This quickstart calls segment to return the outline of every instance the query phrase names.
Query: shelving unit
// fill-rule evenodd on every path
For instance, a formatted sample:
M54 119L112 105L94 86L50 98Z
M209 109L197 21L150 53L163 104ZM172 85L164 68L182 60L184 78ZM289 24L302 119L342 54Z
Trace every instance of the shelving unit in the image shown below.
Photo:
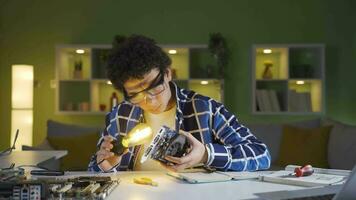
M324 45L320 44L290 44L284 45L274 44L253 45L252 50L252 110L253 114L319 114L324 112L324 97L325 93L324 84L325 80L324 73Z
M123 95L114 89L106 77L105 67L108 55L112 45L58 45L56 48L56 77L57 81L56 94L56 114L77 114L81 115L92 114L103 114L109 111L110 104L110 96L115 92L119 98L119 102L123 100ZM219 101L223 102L223 85L224 81L218 77L217 72L216 62L211 55L206 45L160 45L172 59L172 71L174 81L181 87L193 90L201 94L209 96Z

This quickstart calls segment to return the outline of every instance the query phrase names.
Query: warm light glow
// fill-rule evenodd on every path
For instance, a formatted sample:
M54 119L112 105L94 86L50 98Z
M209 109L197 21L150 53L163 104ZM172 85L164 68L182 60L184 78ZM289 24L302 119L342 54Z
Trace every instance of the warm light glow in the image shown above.
M265 49L264 48L263 53L268 54L272 53L272 50L270 49Z
M21 150L22 145L27 145L32 146L33 128L33 87L34 73L33 66L29 65L12 65L12 104L11 127L11 145L12 145L15 135L17 129L19 129L19 133L15 148L17 150Z
M12 68L12 108L17 109L32 109L33 107L33 81L34 77L33 72L33 66L27 65L13 65Z
M19 129L19 134L17 139L16 146L15 145L16 150L21 150L23 144L24 145L32 146L33 131L32 126L33 128L33 113L32 109L30 110L12 110L11 121L11 137L10 144L12 145L15 135L17 129Z
M177 54L177 50L172 49L167 52L170 54Z
M302 85L306 82L302 81L296 81L296 84L301 85Z
M112 85L112 82L111 81L107 81L108 86L109 85Z
M131 130L126 137L123 138L122 143L124 147L131 147L137 145L143 144L147 141L152 138L153 132L151 128L147 125L148 124L140 123Z
M78 54L84 54L85 52L85 50L81 49L77 49L76 52Z
M200 83L203 85L206 85L210 82L206 81L201 81Z

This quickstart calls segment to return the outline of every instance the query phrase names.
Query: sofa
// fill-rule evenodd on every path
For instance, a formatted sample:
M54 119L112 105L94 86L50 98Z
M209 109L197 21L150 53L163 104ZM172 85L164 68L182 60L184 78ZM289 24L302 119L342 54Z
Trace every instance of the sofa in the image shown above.
M319 167L341 169L351 169L356 163L356 126L346 124L330 119L312 119L314 120L301 121L290 123L283 123L261 124L251 123L245 124L257 138L264 142L268 146L272 160L272 165L271 169L275 170L284 168L287 164L294 164L298 165L309 164ZM68 155L61 159L60 162L53 163L47 167L54 169L71 170L86 170L90 157L96 152L96 145L101 131L103 127L89 127L69 124L48 120L47 123L47 138L40 144L34 147L23 146L23 150L69 150Z
M41 167L57 170L61 169L67 171L80 171L87 170L88 164L91 156L95 154L97 141L99 140L103 127L97 127L85 126L70 124L63 123L52 120L47 120L47 137L38 145L32 147L24 145L22 146L22 150L67 150L69 153L58 161L43 164Z
M270 151L272 164L270 169L280 169L289 164L303 165L308 164L313 164L317 167L340 169L346 169L351 170L356 163L356 126L347 124L331 119L312 119L314 120L301 121L290 123L257 124L251 123L246 125L251 131L258 138L266 144Z

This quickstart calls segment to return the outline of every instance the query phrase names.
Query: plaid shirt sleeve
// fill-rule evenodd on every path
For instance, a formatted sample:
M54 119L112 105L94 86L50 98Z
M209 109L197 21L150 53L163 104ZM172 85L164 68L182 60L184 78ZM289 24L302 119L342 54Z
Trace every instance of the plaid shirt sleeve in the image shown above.
M223 104L211 100L212 118L212 131L217 141L216 143L209 143L205 145L208 153L208 157L207 166L216 168L220 170L248 171L252 171L266 169L270 167L271 158L266 145L258 140L250 131L250 130L239 123L235 116L228 112Z
M101 169L97 163L97 157L95 153L91 158L91 159L88 166L88 171L103 172L105 171ZM102 142L104 138L105 135L108 135L107 128L109 126L110 122L110 114L109 112L106 116L105 120L106 122L106 126L104 130L103 130L100 138L97 144L97 150L99 150Z

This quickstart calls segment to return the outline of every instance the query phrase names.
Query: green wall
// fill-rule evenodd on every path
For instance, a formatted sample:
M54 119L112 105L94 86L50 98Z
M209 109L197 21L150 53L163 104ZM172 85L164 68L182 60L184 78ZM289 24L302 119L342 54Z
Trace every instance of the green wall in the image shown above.
M257 43L325 43L327 48L326 53L326 109L326 115L350 123L356 124L356 94L353 82L356 71L355 63L356 51L356 27L352 25L356 20L355 12L356 4L353 0L297 0L239 0L211 1L202 0L188 1L104 1L64 0L60 1L18 0L0 0L0 150L9 145L11 110L11 65L21 63L35 65L35 80L39 83L34 92L34 143L38 144L45 136L46 128L46 120L50 118L64 122L83 124L100 125L104 123L104 116L71 116L54 114L55 90L50 88L50 80L55 79L55 44L107 44L111 42L114 35L137 33L155 38L158 43L167 44L207 43L209 33L220 32L226 37L232 56L230 64L226 69L227 75L225 83L225 103L229 110L236 114L242 122L272 121L293 120L315 117L316 116L254 116L250 114L250 55L251 45Z

